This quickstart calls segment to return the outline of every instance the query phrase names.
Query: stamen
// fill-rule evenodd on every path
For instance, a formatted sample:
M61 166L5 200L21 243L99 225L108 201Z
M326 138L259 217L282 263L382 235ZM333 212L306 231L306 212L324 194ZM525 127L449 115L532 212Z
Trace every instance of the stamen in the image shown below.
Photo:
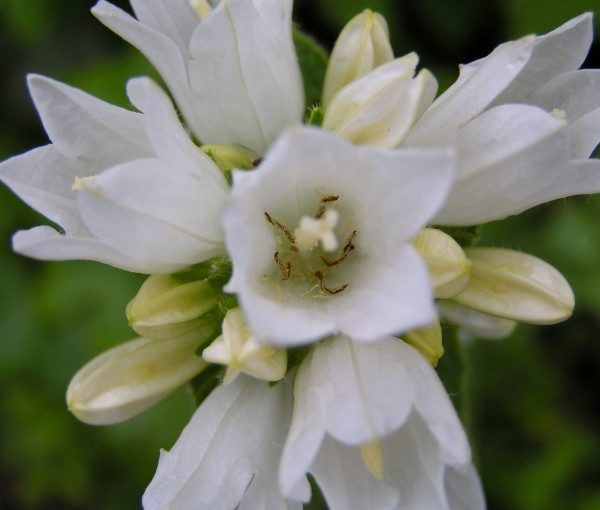
M321 217L324 213L328 204L336 201L339 199L339 195L329 195L323 198L322 198L320 202L317 210L315 214L315 218L317 219L321 218Z
M321 291L328 294L333 295L340 293L345 290L348 286L348 284L341 285L335 288L331 288L326 286L325 281L325 277L321 271L315 272L315 276L318 280Z
M283 281L289 279L291 272L291 264L292 263L288 262L284 264L283 262L279 257L279 252L275 252L274 255L274 259L281 272L281 277Z
M269 223L280 230L284 235L288 241L291 245L293 251L298 251L296 246L296 242L294 234L284 225L270 216L267 212L264 212L265 217Z
M355 247L353 243L357 235L357 231L353 231L342 250L342 252L337 258L333 259L329 259L325 257L321 257L322 261L329 267L337 265L341 263L346 259L349 254Z

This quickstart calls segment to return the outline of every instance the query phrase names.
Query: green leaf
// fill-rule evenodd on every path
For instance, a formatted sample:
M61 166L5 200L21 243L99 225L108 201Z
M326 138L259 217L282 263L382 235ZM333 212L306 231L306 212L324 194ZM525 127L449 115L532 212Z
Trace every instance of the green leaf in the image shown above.
M328 56L325 50L310 36L304 33L296 27L294 27L293 34L293 38L299 63L303 78L305 93L305 104L309 107L319 103L326 70L328 63Z

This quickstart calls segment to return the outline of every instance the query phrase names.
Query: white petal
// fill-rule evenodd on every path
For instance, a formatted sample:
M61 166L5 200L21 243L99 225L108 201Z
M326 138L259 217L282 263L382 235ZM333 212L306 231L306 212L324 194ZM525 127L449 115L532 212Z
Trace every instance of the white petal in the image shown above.
M559 109L565 111L568 122L573 122L593 110L600 108L600 69L586 69L562 74L551 80L527 98L527 103L538 105L547 110Z
M140 22L165 35L175 42L183 55L186 55L191 37L194 30L200 22L190 4L189 0L131 0L131 4L137 18Z
M433 223L445 225L467 225L478 224L519 213L531 207L570 194L568 188L578 187L572 175L564 171L570 157L570 144L565 121L557 118L536 107L524 105L504 105L491 109L470 122L459 131L459 176L445 206L435 218Z
M127 88L128 95L132 103L145 114L144 119L149 140L156 155L162 160L177 166L188 173L201 179L211 179L224 190L228 190L228 185L222 173L212 160L194 145L189 136L181 124L171 101L165 93L148 78L137 78L129 81Z
M322 445L311 471L323 493L330 510L363 509L370 508L379 510L394 509L400 497L398 490L376 479L364 466L358 448L350 447L338 443L328 437Z
M75 177L84 177L95 173L93 168L78 160L72 160L60 154L52 144L34 149L28 152L5 161L0 164L0 179L15 193L30 206L38 211L52 221L60 225L67 233L75 235L90 235L87 228L81 219L77 206L74 193L71 189Z
M413 146L423 145L430 146L443 145L454 142L457 129L486 109L495 98L506 88L528 61L535 44L535 38L529 37L500 45L486 58L481 60L477 66L463 67L458 81L443 94L437 98L407 136L406 145Z
M414 404L417 411L436 440L442 452L443 462L454 465L460 465L470 460L470 450L467 439L459 419L445 390L435 371L427 361L414 348L402 343L402 355L404 364L408 371L408 376L414 388Z
M278 134L287 127L301 121L304 107L303 92L299 68L291 38L290 0L263 0L257 7L253 2L244 0L223 0L212 14L201 23L193 35L190 48L191 58L189 69L192 89L196 95L195 106L206 121L197 128L199 137L204 143L241 144L261 154Z
M473 465L469 464L458 468L448 467L445 476L445 485L449 506L449 510L485 510L486 506L483 491L479 477Z
M336 339L318 344L310 359L304 363L310 365L310 387L296 386L295 392L310 392L312 387L317 399L324 427L329 435L341 442L355 446L382 438L401 427L406 420L414 402L413 383L409 377L404 346L400 340L389 338L376 343L367 345L355 343L344 337L336 337ZM300 373L304 368L304 364L300 369Z
M160 266L171 265L175 267L197 263L222 253L221 235L218 224L218 215L227 195L210 181L202 181L158 160L148 160L135 161L111 168L98 176L93 183L87 185L78 195L78 202L83 219L92 232L100 239L150 266Z
M446 510L446 505L443 484L444 461L441 457L439 448L429 431L426 422L413 412L403 428L383 440L381 445L384 459L384 480L390 485L397 488L400 494L400 500L395 510L414 510L435 509Z
M409 239L431 218L447 193L452 173L452 153L442 150L378 151L352 145L330 134L307 128L291 130L278 141L256 172L234 173L233 205L223 214L227 246L234 263L234 275L227 289L238 293L249 324L259 340L267 340L274 344L306 343L336 331L342 331L361 340L375 340L382 335L424 325L435 318L431 305L431 289L425 267L412 248L407 246ZM276 249L272 228L265 219L265 211L287 224L295 223L304 215L314 214L319 192L337 194L341 221L352 222L350 227L357 230L356 246L351 259L338 273L340 283L349 282L348 290L327 300L304 299L299 295L283 301L263 285ZM403 293L396 292L402 278Z
M600 142L600 108L598 108L576 120L569 128L569 134L573 144L572 149L572 157L584 159L590 157Z
M271 388L263 382L240 376L234 383L220 387L213 391L196 412L171 451L162 453L155 476L144 494L143 503L146 510L170 508L197 510L230 509L241 503L240 508L261 508L286 509L286 503L279 495L274 482L280 450L284 440L291 411L291 390L283 383Z
M142 115L106 103L77 89L39 75L29 75L28 82L31 94L47 133L59 151L70 158L77 159L101 169L119 163L151 155L151 151L143 127Z
M167 266L148 265L128 257L112 247L94 238L85 238L62 235L52 228L47 226L41 226L25 231L18 231L13 238L13 248L15 252L40 260L75 260L79 259L97 261L128 271L144 273L165 272L184 268L171 265Z
M515 321L485 314L463 306L450 300L442 300L437 303L438 310L441 316L447 320L459 326L469 334L474 335L479 338L490 339L501 339L506 337L513 332L517 324Z
M187 66L187 56L183 56L178 46L167 36L139 22L133 17L104 0L100 0L92 9L92 13L105 25L142 52L158 71L175 98L178 105L183 111L185 117L195 134L199 134L206 119L200 118L196 110L195 101L189 86Z
M593 38L592 13L585 13L567 22L552 32L536 38L535 47L526 65L508 87L494 100L494 105L512 102L520 101L543 85L549 80L561 74L578 69L584 62Z

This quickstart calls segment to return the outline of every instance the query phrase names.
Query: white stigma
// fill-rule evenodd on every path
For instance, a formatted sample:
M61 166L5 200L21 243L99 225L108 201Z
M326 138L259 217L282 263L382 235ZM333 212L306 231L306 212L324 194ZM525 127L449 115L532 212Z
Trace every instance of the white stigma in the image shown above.
M305 251L314 249L320 241L323 251L330 252L335 251L338 247L338 241L334 229L337 225L339 220L339 214L337 210L331 208L326 210L322 217L318 218L307 216L303 216L300 221L299 226L294 232L295 241L299 249Z

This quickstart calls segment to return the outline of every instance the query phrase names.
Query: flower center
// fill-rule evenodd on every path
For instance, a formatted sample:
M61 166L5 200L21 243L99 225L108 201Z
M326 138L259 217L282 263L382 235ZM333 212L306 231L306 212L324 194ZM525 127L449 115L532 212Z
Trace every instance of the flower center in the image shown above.
M329 205L339 200L339 195L327 195L321 199L313 217L306 215L302 216L297 227L293 231L266 211L264 214L267 221L277 231L277 251L272 255L281 281L305 282L310 284L309 288L303 293L303 297L315 296L314 290L319 297L336 295L342 292L348 287L347 283L337 283L333 285L328 283L330 270L344 263L350 254L355 248L354 242L357 236L357 230L352 231L341 249L335 230L339 223L340 213ZM337 251L337 256L331 254Z

